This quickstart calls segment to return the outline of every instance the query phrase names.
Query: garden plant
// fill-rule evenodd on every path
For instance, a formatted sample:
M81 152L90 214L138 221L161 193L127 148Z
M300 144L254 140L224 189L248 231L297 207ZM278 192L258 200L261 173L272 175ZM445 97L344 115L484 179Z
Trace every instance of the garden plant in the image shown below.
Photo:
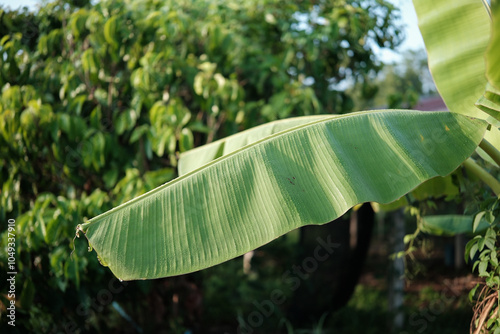
M128 319L132 318L145 331L182 333L202 322L211 326L235 323L239 312L251 313L251 300L260 298L279 284L275 279L288 264L291 257L280 256L283 261L259 276L259 285L240 272L240 263L227 262L224 266L186 276L153 281L120 282L93 256L88 256L86 243L80 240L74 244L75 226L176 177L179 153L262 123L295 116L352 112L354 99L363 100L374 88L368 79L376 75L383 65L374 57L374 46L393 48L402 40L396 23L397 10L386 1L334 1L315 6L313 2L268 0L250 1L85 1L54 0L34 10L0 8L0 218L1 248L11 247L8 234L15 230L16 286L16 328L11 328L1 314L0 332L87 333L134 330ZM354 96L338 84L346 81L357 81L365 87L363 94ZM1 278L0 310L10 304L8 280ZM2 276L8 272L8 253L0 252ZM281 245L269 248L266 253L291 253ZM238 293L227 297L228 281ZM204 313L200 316L199 298L202 288ZM7 221L15 221L13 227L7 228Z
M180 177L96 217L78 226L77 233L83 233L103 264L122 280L149 279L182 274L206 268L248 252L296 228L310 224L323 224L338 217L355 205L366 202L391 203L433 177L448 175L463 163L468 172L486 183L496 196L500 195L499 182L470 157L477 151L496 168L500 163L498 122L500 118L499 33L500 5L479 0L445 1L415 0L415 5L429 57L429 65L437 87L451 112L425 112L405 110L378 110L339 115L326 115L282 120L257 127L185 153L179 161ZM477 332L498 327L498 284L497 237L495 203L487 212L490 225L484 237L478 236L468 247L471 257L481 251L478 267L481 276L488 276L487 286L495 292L484 298L483 312L472 325ZM474 219L475 225L485 213Z
M202 319L214 327L235 322L253 310L252 300L262 300L279 286L297 244L285 242L260 247L260 253L276 255L262 271L245 274L234 260L214 266L256 248L300 226L330 222L357 203L398 201L391 207L405 204L404 193L439 193L452 177L439 178L463 164L472 182L484 181L490 188L465 217L429 217L427 228L456 230L456 221L472 232L474 225L482 233L467 246L480 275L486 277L487 288L476 289L477 315L473 328L496 330L498 305L498 269L496 236L498 148L500 144L498 132L498 6L479 1L414 1L429 55L430 67L438 88L451 112L429 112L386 110L351 113L355 105L368 105L377 89L374 79L382 67L374 55L374 46L394 48L401 40L395 7L383 0L282 1L278 0L214 1L107 0L98 2L57 0L45 3L36 11L0 9L0 221L14 223L0 225L0 245L16 256L16 328L7 325L2 315L0 332L85 333L127 331L186 333ZM0 309L11 303L6 281L1 275ZM6 274L8 253L1 253L0 270ZM342 87L348 81L360 88L356 93ZM193 275L150 280L195 271ZM278 320L290 316L275 308ZM206 312L200 312L201 288ZM90 241L73 240L76 232ZM414 91L404 98L415 101ZM292 241L297 230L285 235ZM9 238L14 229L14 248ZM98 256L87 254L93 248Z

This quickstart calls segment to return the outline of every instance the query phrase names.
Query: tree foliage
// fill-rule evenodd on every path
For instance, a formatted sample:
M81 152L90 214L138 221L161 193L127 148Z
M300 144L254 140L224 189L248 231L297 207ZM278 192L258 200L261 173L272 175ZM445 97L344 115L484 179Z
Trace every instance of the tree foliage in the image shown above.
M400 42L399 29L393 24L398 12L388 2L380 0L324 1L314 3L306 1L286 2L276 0L250 1L101 1L93 5L86 1L61 1L48 2L36 12L0 10L0 185L0 220L16 219L18 282L25 282L19 289L20 330L55 331L67 326L88 331L112 327L114 323L101 321L112 311L98 312L90 296L98 296L99 288L94 283L112 278L93 258L70 256L75 225L145 192L173 178L179 153L254 125L290 116L349 112L353 107L352 96L337 87L348 78L361 78L379 70L379 63L373 55L372 46L393 47ZM146 293L151 285L137 285L122 302L127 305ZM83 255L87 249L77 242L75 255ZM7 233L2 223L2 247L7 243ZM2 254L1 269L5 272L6 257ZM146 312L137 317L150 317Z
M382 111L336 116L303 124L259 139L252 136L256 131L244 131L236 142L246 139L241 149L226 151L225 144L235 140L221 141L221 148L211 158L227 154L152 191L92 219L87 223L78 225L77 230L83 232L102 260L117 276L126 279L144 279L175 275L205 268L245 253L302 224L321 224L326 223L357 203L368 201L388 203L407 193L410 189L437 174L444 177L462 163L468 172L487 184L497 197L500 193L500 182L490 174L470 157L478 146L493 164L500 165L500 152L487 138L494 138L499 129L493 126L500 120L495 77L488 68L490 83L486 82L484 61L496 61L496 56L489 51L484 58L490 34L490 22L485 20L489 9L488 3L461 1L453 8L445 1L415 0L430 59L430 67L442 96L452 112L420 112ZM213 144L196 151L204 156L213 151ZM485 257L481 264L484 273L489 261ZM494 310L487 327L498 318ZM497 237L492 229L488 239L490 243ZM388 173L396 176L380 185ZM434 38L436 31L442 32L443 40ZM492 306L487 306L482 314L488 316ZM438 127L431 130L427 121ZM492 46L498 42L493 33ZM391 122L395 114L399 121ZM478 331L484 325L479 320ZM477 109L471 108L476 100ZM446 144L451 138L455 143Z
M437 94L434 83L428 68L427 57L424 50L407 50L401 54L401 60L384 64L382 69L376 76L364 78L356 83L348 89L348 92L357 97L355 107L358 110L369 109L374 107L381 108L402 108L413 109L419 101L421 97Z

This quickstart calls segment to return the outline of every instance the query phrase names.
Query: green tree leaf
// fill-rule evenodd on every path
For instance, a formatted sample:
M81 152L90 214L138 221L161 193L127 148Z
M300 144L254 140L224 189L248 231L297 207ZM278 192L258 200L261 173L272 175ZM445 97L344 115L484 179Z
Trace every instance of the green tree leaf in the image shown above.
M113 16L108 19L104 25L104 31L103 29L105 40L114 48L118 48L119 44L117 33L117 16Z
M486 212L484 211L483 211L479 213L474 217L472 232L476 232L477 231L479 226L482 221L483 223L483 221L487 223L483 218ZM484 223L483 224L484 226Z

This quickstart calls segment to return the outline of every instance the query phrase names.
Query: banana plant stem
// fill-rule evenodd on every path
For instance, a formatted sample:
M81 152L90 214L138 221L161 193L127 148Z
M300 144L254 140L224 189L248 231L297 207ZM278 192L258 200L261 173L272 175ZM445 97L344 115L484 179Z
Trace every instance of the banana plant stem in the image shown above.
M489 186L492 189L496 196L500 196L500 182L496 179L484 169L477 164L473 159L469 158L463 164L467 171L471 173L476 176Z
M485 139L483 139L479 145L479 147L485 151L497 164L499 167L500 165L500 151L499 151L489 142Z

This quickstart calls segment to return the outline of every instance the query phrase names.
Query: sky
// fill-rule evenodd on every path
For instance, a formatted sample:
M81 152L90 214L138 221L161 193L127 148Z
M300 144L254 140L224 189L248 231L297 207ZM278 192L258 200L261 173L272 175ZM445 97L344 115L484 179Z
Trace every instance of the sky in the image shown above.
M401 9L401 22L404 26L404 30L406 38L403 44L399 47L397 51L402 51L410 49L415 50L424 48L424 44L418 28L416 15L412 4L411 0L387 0ZM35 8L35 5L40 2L36 0L0 0L0 5L5 5L13 9L15 9L23 6L27 6L31 8ZM396 52L381 49L383 50L376 50L377 56L384 62L396 62L401 59L400 55Z
M401 18L400 22L403 26L403 29L406 37L404 42L398 47L397 51L425 49L424 43L418 27L418 20L411 0L387 0L400 9L401 13ZM401 59L398 53L388 50L378 50L378 56L385 62L391 62Z
M0 0L0 4L11 8L12 9L16 9L20 7L27 6L32 8L36 7L34 6L40 1L32 0Z

